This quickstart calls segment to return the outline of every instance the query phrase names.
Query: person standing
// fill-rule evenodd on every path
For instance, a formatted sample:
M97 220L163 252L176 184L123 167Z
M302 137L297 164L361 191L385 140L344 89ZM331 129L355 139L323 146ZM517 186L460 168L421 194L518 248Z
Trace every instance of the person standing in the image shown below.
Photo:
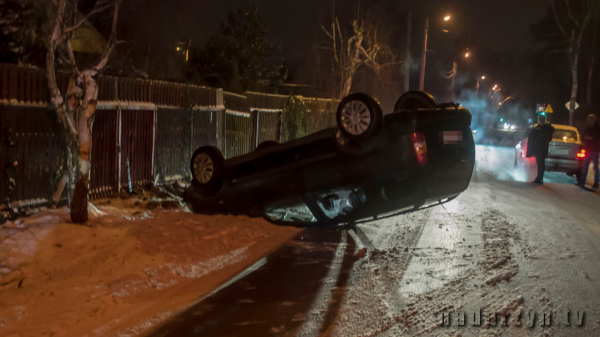
M599 174L598 165L600 149L600 126L595 115L593 113L587 117L586 127L583 134L583 147L585 151L585 158L584 156L581 175L577 185L581 187L585 186L586 181L590 164L591 163L593 164L595 173L594 176L594 185L591 187L598 190L599 186Z
M532 183L536 185L542 185L545 171L545 160L548 155L549 144L552 139L552 136L555 130L551 124L546 122L546 116L541 114L538 117L538 123L533 129L529 136L527 144L527 157L535 157L537 166L537 176Z

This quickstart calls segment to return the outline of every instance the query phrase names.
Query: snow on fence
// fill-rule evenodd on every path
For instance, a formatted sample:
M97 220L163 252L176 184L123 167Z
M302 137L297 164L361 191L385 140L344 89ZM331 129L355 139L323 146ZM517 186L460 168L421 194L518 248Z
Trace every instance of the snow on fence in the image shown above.
M152 183L163 184L182 179L190 179L189 162L194 149L207 145L219 147L228 158L249 153L266 140L285 141L331 126L335 123L334 111L337 101L250 92L241 95L217 89L179 83L152 80L99 76L98 108L93 124L91 159L90 196L95 197L114 195L121 189ZM14 147L19 159L16 175L17 188L10 196L11 206L23 209L47 206L65 167L64 139L49 97L45 70L0 64L0 128L12 127L16 141ZM0 144L0 196L4 205L7 184L5 144ZM60 91L65 93L68 83L68 74L56 73ZM60 200L65 201L66 192Z

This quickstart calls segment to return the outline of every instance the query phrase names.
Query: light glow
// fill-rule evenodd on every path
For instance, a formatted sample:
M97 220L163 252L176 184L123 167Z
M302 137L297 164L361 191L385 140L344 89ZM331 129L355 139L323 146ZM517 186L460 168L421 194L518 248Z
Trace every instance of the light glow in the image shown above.
M424 166L427 162L427 152L426 141L424 136L423 133L414 133L410 135L410 139L413 144L414 149L419 165Z
M448 21L452 18L450 17L452 16L448 15L444 17L444 21Z

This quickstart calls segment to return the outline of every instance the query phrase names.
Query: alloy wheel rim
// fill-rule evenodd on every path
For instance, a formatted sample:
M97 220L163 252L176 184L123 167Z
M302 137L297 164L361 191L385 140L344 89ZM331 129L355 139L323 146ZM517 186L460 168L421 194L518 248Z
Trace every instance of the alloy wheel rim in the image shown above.
M369 110L365 103L356 100L347 102L344 106L341 114L342 124L345 130L349 133L353 135L359 135L365 132L369 128L371 121L371 115Z
M201 153L195 158L194 163L194 174L197 181L203 184L208 183L211 179L213 175L214 169L214 165L212 160L209 155L205 154L206 153Z

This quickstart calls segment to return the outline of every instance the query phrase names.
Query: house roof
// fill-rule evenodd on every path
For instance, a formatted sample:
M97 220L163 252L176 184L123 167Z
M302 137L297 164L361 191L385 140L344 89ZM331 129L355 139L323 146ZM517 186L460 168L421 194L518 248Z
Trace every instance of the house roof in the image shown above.
M93 26L90 22L86 20L83 24L74 31L73 36L71 40L71 44L74 52L78 52L94 54L102 54L105 50L107 46L108 42ZM84 17L79 13L78 19L82 19Z

